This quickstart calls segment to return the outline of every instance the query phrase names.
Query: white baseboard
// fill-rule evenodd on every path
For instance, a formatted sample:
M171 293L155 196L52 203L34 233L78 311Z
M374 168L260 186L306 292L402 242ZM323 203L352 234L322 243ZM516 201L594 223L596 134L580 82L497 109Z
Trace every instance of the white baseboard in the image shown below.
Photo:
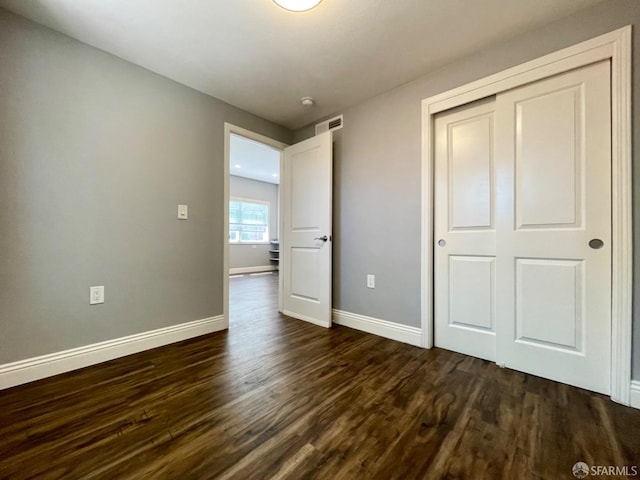
M169 344L206 334L226 329L228 325L222 315L190 322L141 333L58 352L6 364L0 366L0 390L103 362Z
M333 319L334 323L352 328L401 342L416 346L421 346L421 342L422 332L420 328L407 326L393 322L334 309L333 312Z
M640 409L640 380L631 380L630 397L630 406L635 408Z
M242 274L249 273L256 273L263 272L274 271L278 269L278 267L274 265L268 265L264 266L247 267L229 268L229 274L232 275Z

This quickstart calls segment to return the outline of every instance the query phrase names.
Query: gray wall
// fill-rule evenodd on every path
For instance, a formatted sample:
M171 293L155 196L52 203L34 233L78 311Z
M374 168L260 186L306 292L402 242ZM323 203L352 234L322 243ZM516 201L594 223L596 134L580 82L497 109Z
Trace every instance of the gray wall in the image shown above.
M0 9L0 231L0 364L216 315L222 314L223 191L224 121L291 143L290 131ZM90 285L105 285L106 304L89 307L88 294ZM181 222L177 219L177 203L189 204L190 220Z
M335 133L334 192L335 196L334 221L334 308L414 326L420 326L420 252L421 100L505 69L629 24L634 24L633 59L634 63L633 94L635 101L633 112L634 121L640 117L640 5L639 0L611 0L572 16L455 62L439 70L344 111L344 129ZM634 294L634 378L640 378L640 323L638 311L640 295ZM634 252L640 251L640 196L634 195ZM296 131L293 138L297 141L313 135L313 126ZM640 153L640 130L634 126L634 162ZM376 273L376 290L365 288L366 273ZM640 168L634 168L634 185L640 185ZM636 261L635 270L637 278L640 269ZM425 49L438 47L425 44Z
M230 196L265 201L270 202L269 239L278 238L278 185L237 176L230 176ZM262 244L246 245L230 244L229 266L231 268L273 266L269 259L271 246Z

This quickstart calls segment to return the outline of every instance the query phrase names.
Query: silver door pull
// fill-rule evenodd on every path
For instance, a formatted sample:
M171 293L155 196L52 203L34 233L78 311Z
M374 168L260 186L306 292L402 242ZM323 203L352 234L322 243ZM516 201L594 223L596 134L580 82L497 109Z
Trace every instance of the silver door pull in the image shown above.
M439 246L444 247L446 245L446 241L443 239L441 239L437 242Z
M321 237L317 237L313 239L316 240L322 240L323 242L327 242L329 239L330 238L326 235L325 235Z

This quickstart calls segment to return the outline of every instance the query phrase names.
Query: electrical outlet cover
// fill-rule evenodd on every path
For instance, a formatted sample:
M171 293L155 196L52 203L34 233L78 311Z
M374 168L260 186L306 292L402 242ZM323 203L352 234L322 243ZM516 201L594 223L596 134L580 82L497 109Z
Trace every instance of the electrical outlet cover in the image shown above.
M100 304L104 303L104 286L92 286L94 287L90 287L90 305Z

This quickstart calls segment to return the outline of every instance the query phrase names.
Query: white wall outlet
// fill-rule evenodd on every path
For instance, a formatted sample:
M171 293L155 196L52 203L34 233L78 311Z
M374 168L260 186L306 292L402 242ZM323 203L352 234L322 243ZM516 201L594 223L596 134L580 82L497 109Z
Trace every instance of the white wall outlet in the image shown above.
M91 305L104 303L104 286L94 286L90 287L90 303Z
M178 205L178 219L182 219L184 220L188 219L188 206L186 205Z
M367 288L375 289L375 275L371 274L368 274L367 277Z

